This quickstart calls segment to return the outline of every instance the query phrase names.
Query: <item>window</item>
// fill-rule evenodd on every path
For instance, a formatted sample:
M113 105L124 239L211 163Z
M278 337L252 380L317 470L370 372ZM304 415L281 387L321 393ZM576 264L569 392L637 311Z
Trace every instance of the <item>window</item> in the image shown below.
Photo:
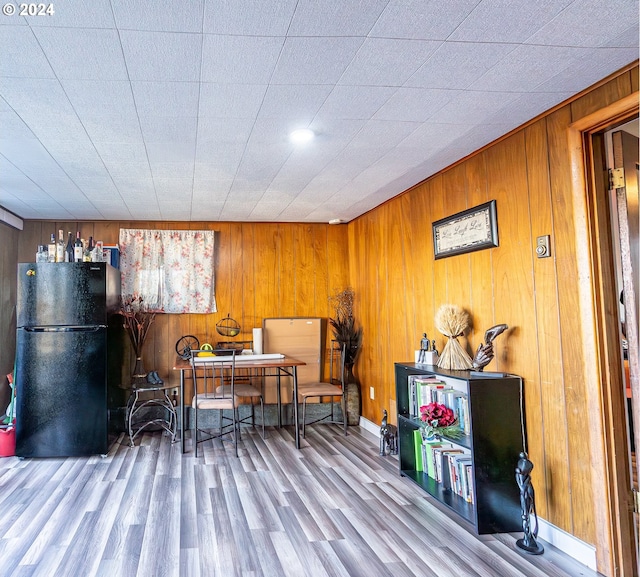
M119 236L120 256L120 267L122 275L122 295L140 294L147 308L169 313L209 313L217 311L215 297L214 257L215 231L122 229Z

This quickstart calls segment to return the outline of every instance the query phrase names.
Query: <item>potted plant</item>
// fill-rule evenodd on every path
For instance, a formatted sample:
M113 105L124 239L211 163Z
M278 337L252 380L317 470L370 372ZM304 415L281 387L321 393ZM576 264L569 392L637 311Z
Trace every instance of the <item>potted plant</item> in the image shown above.
M123 317L125 330L129 336L135 354L136 360L132 376L133 382L137 384L145 382L147 375L142 358L142 351L150 328L158 311L147 306L141 295L137 294L122 296L119 314Z
M358 425L361 411L361 398L360 385L353 372L353 368L362 343L362 327L356 326L353 310L355 295L353 288L347 288L329 298L335 309L335 316L328 319L335 339L339 344L340 348L345 347L345 380L347 407L347 420L349 425Z

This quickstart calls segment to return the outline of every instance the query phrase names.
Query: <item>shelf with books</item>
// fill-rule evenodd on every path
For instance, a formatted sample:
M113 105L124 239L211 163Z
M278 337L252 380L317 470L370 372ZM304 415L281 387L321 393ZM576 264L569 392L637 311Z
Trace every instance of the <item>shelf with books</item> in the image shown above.
M521 531L521 517L518 487L515 478L515 468L523 445L521 413L521 379L515 375L480 374L464 371L451 371L413 363L395 363L400 473L415 482L418 486L469 523L472 529L479 534ZM438 402L450 407L462 425L464 435L460 438L441 437L433 441L424 441L418 409L424 401Z

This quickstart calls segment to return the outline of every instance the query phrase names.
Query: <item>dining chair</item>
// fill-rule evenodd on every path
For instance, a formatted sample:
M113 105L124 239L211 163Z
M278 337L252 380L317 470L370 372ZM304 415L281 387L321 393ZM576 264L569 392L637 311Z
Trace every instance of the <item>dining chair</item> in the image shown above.
M194 445L196 458L198 454L198 444L209 440L218 438L222 440L225 435L232 433L236 457L238 454L239 423L238 418L238 395L235 382L236 362L236 355L234 350L223 349L205 350L191 350L191 363L194 386L194 394L192 400L192 408L194 412L194 424L192 437ZM199 413L204 410L219 410L219 431L216 435L198 426ZM225 415L225 411L230 412L231 416Z
M302 402L302 436L305 437L305 428L307 424L311 424L319 422L325 422L343 425L345 437L347 434L347 420L346 405L345 382L345 370L346 344L341 345L337 342L333 342L329 352L330 356L330 368L328 381L315 382L298 385L298 402ZM306 407L308 399L317 398L320 400L324 397L331 397L330 411L327 415L318 418L308 423L306 421ZM336 421L334 417L334 399L340 397L342 412L342 421Z

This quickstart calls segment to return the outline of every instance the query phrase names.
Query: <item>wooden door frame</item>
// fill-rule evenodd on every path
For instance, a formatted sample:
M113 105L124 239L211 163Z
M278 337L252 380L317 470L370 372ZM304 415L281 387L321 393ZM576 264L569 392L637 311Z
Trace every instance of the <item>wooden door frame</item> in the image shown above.
M624 422L625 400L621 385L623 368L620 356L618 298L615 284L612 280L613 254L609 204L597 192L602 189L601 176L594 168L594 135L638 115L640 93L636 92L571 124L568 130L568 143L571 167L572 193L576 226L576 238L580 311L582 322L580 337L583 345L585 364L583 372L588 396L590 441L591 453L590 458L595 523L597 570L605 575L632 576L636 569L635 548L632 523L629 469L627 459L621 460L616 455L628 454L626 427L620 427L620 422Z

